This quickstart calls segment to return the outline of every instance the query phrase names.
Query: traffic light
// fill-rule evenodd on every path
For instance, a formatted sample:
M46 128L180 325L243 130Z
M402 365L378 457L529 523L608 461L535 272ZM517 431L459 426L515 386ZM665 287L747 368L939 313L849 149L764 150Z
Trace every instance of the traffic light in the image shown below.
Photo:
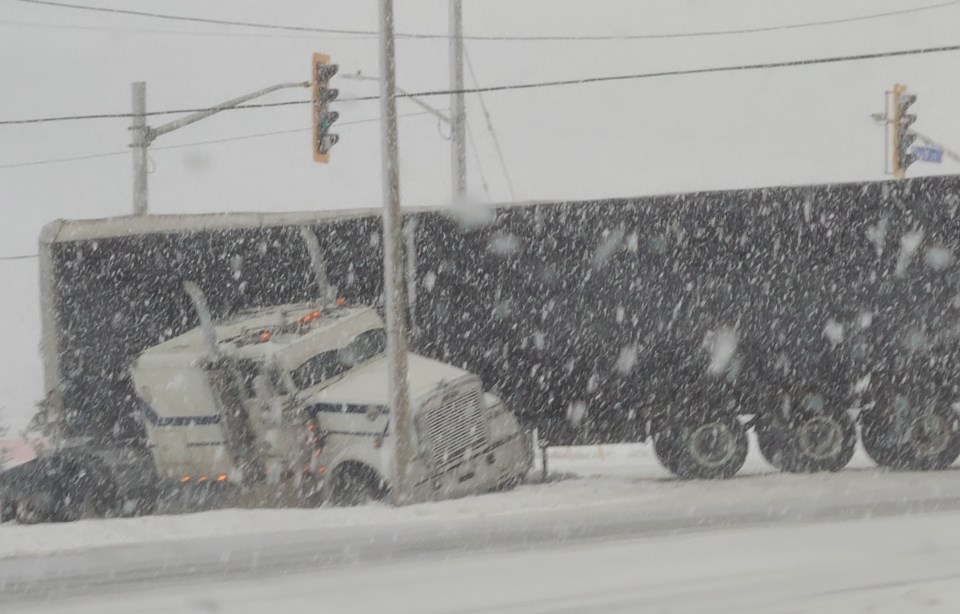
M338 71L338 65L330 63L330 57L324 54L314 53L312 61L312 91L313 155L315 161L325 163L329 162L329 151L339 140L338 135L329 133L330 128L340 115L336 112L328 109L328 104L338 97L338 90L329 87L329 81Z
M911 125L917 120L916 114L910 114L906 112L916 101L916 95L906 93L907 87L897 83L893 90L893 108L894 116L892 121L894 150L893 151L893 169L895 175L902 178L907 168L916 160L916 156L909 151L917 137L910 129Z

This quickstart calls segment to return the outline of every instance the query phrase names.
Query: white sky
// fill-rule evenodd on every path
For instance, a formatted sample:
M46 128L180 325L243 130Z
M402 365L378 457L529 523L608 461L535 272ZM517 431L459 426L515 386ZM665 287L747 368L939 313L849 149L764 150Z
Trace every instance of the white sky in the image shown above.
M486 98L519 199L577 199L723 188L882 179L883 132L868 116L882 108L883 91L899 80L918 95L916 128L960 150L960 126L956 114L960 52L810 67L667 78L487 94ZM274 32L85 12L0 0L0 119L129 111L129 82L147 81L149 110L209 105L277 82L307 79L311 52L327 51L345 72L378 73L376 39ZM940 9L826 27L720 37L608 42L468 42L480 85L514 83L809 58L960 43L960 3ZM308 132L154 152L150 194L152 213L338 208L380 205L378 124L343 125L330 166L315 165L310 158ZM637 34L755 27L853 16L938 3L900 0L722 0L464 0L466 34ZM40 227L52 219L115 216L130 212L131 159L126 154L92 160L0 170L0 256L35 253ZM7 367L0 372L0 412L19 427L41 394L38 348L39 333L35 261L0 262L0 276L8 283L0 300L0 313L9 324ZM92 5L268 23L372 30L377 28L376 0L291 0L266 3L251 0L73 1ZM0 166L45 159L127 151L127 121L122 119L0 127ZM441 137L435 118L420 116L401 119L402 191L405 205L444 205L449 193L449 142ZM309 109L305 106L226 113L158 139L157 147L309 126ZM398 40L398 84L409 90L443 89L448 86L447 47L443 40ZM468 151L470 192L479 199L512 200L474 96L467 104L477 152ZM445 33L448 14L444 0L397 0L397 31ZM377 102L340 103L341 123L378 117ZM337 79L342 98L376 93L376 85ZM914 166L910 174L958 172L954 163ZM489 183L489 197L482 191L477 171L477 155ZM276 94L268 100L305 99L307 91ZM400 101L401 114L420 111L410 102Z

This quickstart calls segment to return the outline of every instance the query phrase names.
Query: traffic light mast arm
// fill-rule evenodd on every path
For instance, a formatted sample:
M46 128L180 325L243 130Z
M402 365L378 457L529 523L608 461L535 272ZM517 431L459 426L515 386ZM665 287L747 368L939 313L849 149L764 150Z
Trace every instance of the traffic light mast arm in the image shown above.
M401 87L397 86L396 91L407 99L416 104L442 121L448 124L451 124L451 118L440 110L430 105L417 96L412 95ZM349 73L340 76L340 78L363 81L372 81L379 82L381 77Z
M148 128L148 144L162 135L204 119L220 112L234 108L243 103L263 96L282 89L303 88L310 88L311 82L296 82L279 84L227 101L210 108L164 124L156 128Z

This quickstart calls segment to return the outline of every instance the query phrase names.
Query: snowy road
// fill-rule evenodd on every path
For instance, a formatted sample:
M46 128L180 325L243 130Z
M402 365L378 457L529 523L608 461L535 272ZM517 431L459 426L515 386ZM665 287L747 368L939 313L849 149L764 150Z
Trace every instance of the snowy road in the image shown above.
M514 612L957 612L960 602L960 535L956 530L960 514L949 514L784 527L762 527L624 540L605 540L481 554L421 554L416 562L400 561L224 581L191 581L151 588L128 587L97 596L18 605L18 611L50 614L64 612L128 613L133 612L227 612L234 614L273 612Z
M879 612L955 606L960 593L950 582L960 575L960 471L919 474L876 471L861 457L850 470L834 475L797 476L774 474L754 461L744 477L726 482L666 482L641 447L624 447L578 458L575 452L552 460L554 469L593 477L524 486L514 492L404 508L371 507L351 510L226 510L199 514L36 527L0 526L0 611L73 612L261 612L267 603L278 611L298 611L309 604L326 611L554 611L696 611L701 607L766 611L791 604L785 611L849 611L854 606L877 604ZM407 587L397 601L396 585Z

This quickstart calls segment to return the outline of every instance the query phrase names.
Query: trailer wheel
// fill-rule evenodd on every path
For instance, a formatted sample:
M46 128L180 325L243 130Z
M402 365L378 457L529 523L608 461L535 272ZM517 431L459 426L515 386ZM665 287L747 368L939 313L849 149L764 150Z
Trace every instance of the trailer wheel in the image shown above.
M833 472L840 471L849 464L855 452L857 439L855 423L846 412L816 413L800 419L797 424L788 427L777 423L763 425L757 428L758 443L762 455L771 465L780 470L794 473Z
M386 494L386 489L383 481L374 470L360 463L345 463L336 470L330 485L330 494L328 500L331 504L339 506L354 506L366 504L383 499Z
M719 479L730 478L742 468L747 455L748 441L745 428L735 416L721 415L709 417L689 417L679 426L670 426L655 439L655 450L666 468L679 477L685 479Z
M910 468L922 470L940 470L951 466L960 456L960 420L953 409L942 405L920 414L913 422L908 432L908 442L910 446Z
M960 457L960 419L953 409L943 403L914 412L902 407L904 398L898 396L890 408L875 409L863 416L862 423L862 438L866 452L879 465L898 469L921 470L937 470L949 467Z

